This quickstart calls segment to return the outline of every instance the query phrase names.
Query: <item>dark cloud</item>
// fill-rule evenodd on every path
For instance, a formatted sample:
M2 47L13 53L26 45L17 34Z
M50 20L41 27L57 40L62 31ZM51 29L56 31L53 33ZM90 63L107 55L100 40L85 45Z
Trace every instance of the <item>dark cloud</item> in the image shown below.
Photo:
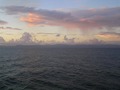
M19 28L7 27L2 27L4 26L0 27L0 30L23 30Z
M57 33L56 37L60 37L62 35L58 34Z
M8 42L6 42L6 44L11 45L36 45L41 44L41 41L33 40L33 36L29 33L28 32L24 32L21 37L20 39L16 40L13 39Z
M65 12L54 10L37 9L33 8L34 7L17 6L9 6L5 7L2 7L1 9L6 11L7 14L12 14L14 15L22 13L23 14L29 14L26 16L21 17L21 20L29 24L38 25L45 25L58 26L62 26L66 28L73 29L71 28L76 28L84 30L87 29L94 29L111 28L116 28L120 27L120 7L108 8L98 9L82 10L73 10L69 12Z
M101 40L94 38L95 39L90 39L88 42L88 44L99 44L97 45L101 44L105 44L105 42Z
M18 40L16 40L18 41L14 43L18 44L25 45L36 45L43 44L45 42L43 41L35 40L37 39L33 36L31 36L33 35L27 32L25 32L21 35L23 36Z
M35 8L31 7L19 6L7 6L5 7L1 7L1 9L6 11L6 13L10 15L19 14L26 13L35 12Z
M0 25L8 24L6 23L8 22L1 20L0 20Z
M26 32L24 33L23 34L19 41L23 43L29 43L33 42L32 39L32 35Z
M0 45L5 43L5 41L3 37L0 37Z
M65 34L64 39L67 44L74 44L75 42L75 38L68 38Z
M59 37L64 34L54 33L38 33L36 34L47 35L56 35L54 36Z
M19 28L8 27L6 27L6 29L13 30L23 30Z

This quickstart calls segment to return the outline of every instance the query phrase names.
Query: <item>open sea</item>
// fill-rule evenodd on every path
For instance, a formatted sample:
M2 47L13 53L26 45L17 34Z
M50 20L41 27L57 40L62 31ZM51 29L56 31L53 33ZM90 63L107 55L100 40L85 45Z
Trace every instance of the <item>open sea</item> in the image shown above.
M120 48L94 48L90 47L86 48L72 47L50 47L30 46L1 46L0 49L0 90L120 90Z

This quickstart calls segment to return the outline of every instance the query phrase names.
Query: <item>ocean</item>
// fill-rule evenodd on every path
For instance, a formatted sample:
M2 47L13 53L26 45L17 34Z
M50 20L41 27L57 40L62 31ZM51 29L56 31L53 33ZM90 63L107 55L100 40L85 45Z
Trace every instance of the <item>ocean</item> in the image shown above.
M104 47L100 48L88 47L55 47L29 46L1 46L0 49L0 90L120 90L120 48L108 48Z

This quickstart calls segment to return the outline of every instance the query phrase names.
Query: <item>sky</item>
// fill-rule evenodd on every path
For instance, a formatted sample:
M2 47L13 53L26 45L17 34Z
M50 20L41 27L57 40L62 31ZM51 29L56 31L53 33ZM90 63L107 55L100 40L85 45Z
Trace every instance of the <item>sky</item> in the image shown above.
M51 44L49 45L60 44L75 45L82 44L93 44L91 45L100 44L109 44L120 45L120 0L0 0L0 45L46 45Z

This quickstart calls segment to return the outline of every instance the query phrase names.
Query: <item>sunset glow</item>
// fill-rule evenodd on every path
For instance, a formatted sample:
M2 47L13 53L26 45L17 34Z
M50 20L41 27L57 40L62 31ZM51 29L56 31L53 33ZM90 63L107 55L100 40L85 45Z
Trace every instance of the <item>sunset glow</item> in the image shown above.
M0 3L0 39L0 43L6 45L12 44L13 45L25 44L26 43L28 45L33 44L37 45L46 44L101 44L120 44L120 9L119 5L120 1L118 0L100 0L102 1L92 0L95 2L93 3L92 4L91 0L83 0L85 1L79 0L63 0L59 1L59 0L54 1L48 0L28 0L24 1L20 0L14 0L10 1L6 0L1 0ZM98 41L96 43L92 42L94 40ZM21 37L22 39L24 41L21 41Z

